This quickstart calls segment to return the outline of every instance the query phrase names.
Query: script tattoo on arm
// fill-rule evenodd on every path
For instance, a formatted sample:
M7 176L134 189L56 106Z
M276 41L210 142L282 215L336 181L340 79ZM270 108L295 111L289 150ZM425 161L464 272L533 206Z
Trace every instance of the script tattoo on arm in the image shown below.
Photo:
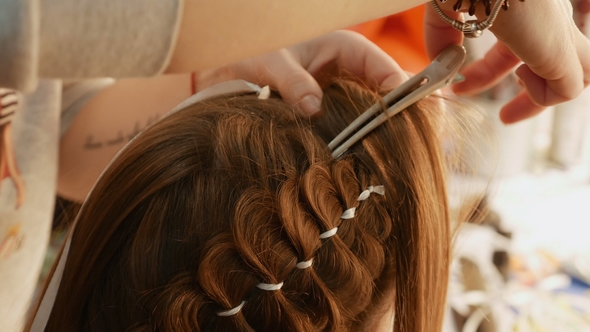
M156 114L149 117L142 126L142 121L136 121L133 128L131 130L127 131L122 130L118 131L116 135L111 137L98 138L91 134L88 135L82 147L86 150L95 150L113 146L122 145L132 140L136 136L144 129L150 126L157 121L160 117L160 115Z

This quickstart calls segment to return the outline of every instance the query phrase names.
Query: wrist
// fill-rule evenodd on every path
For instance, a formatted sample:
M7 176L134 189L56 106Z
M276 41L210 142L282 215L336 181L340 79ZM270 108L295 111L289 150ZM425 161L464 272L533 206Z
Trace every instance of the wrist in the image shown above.
M434 8L441 18L458 30L463 32L465 36L475 38L481 36L482 32L488 28L496 34L501 33L505 30L511 31L518 31L520 30L505 29L504 27L519 24L522 19L523 9L523 0L457 0L453 1L441 0L433 0ZM458 20L451 18L463 15L469 13L470 17L463 17ZM500 23L503 27L499 29L497 27ZM509 10L510 6L514 9Z
M507 7L503 7L500 11L493 24L489 29L492 32L498 37L503 39L512 35L516 35L516 32L524 18L527 14L527 8L531 6L533 1L537 3L544 0L529 0L527 3L522 0L510 0ZM487 17L484 6L477 6L475 15L478 19L482 20ZM498 1L504 1L502 0L495 0L491 2L493 7Z

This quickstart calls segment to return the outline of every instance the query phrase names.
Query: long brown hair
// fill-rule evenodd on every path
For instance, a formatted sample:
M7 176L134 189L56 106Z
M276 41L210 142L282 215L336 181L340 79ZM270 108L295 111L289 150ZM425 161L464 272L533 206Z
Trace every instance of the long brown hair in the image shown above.
M439 128L444 117L435 103L425 100L393 117L336 160L326 144L361 113L378 100L378 96L356 83L339 81L325 89L321 116L312 120L296 117L289 105L279 99L260 100L254 95L221 96L198 103L167 117L141 134L116 160L96 186L79 215L61 285L46 331L352 331L365 329L383 308L395 305L395 331L440 331L444 313L450 254L451 230L445 182L446 172ZM360 192L373 185L384 185L385 195L373 195L359 203ZM280 291L265 291L255 288L258 283L285 283ZM235 307L246 300L241 312L224 318L216 313ZM338 226L337 235L323 241L318 234ZM356 206L356 215L347 221L340 218L344 210ZM312 267L297 269L296 263L313 259Z

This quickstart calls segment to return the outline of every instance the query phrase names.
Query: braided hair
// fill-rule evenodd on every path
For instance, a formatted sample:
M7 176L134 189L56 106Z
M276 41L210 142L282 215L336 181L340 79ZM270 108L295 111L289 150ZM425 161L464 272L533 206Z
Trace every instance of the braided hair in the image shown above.
M248 94L214 97L168 116L142 133L108 169L80 212L62 282L46 331L345 331L370 330L385 312L394 308L394 331L435 331L441 328L445 302L451 235L439 125L444 117L436 103L426 100L398 114L335 160L326 144L380 97L365 87L351 81L336 81L325 89L321 115L314 119L298 118L287 103L276 97L264 101Z

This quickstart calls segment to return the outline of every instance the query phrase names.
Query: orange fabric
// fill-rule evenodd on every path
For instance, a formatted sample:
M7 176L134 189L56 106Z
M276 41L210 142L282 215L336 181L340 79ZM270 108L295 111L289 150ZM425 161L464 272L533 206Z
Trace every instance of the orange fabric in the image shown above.
M423 16L424 18L425 5L424 5L384 18L372 21L349 28L352 30L361 33L380 47L396 60L404 70L415 73L420 71L430 63L426 51L424 39Z

